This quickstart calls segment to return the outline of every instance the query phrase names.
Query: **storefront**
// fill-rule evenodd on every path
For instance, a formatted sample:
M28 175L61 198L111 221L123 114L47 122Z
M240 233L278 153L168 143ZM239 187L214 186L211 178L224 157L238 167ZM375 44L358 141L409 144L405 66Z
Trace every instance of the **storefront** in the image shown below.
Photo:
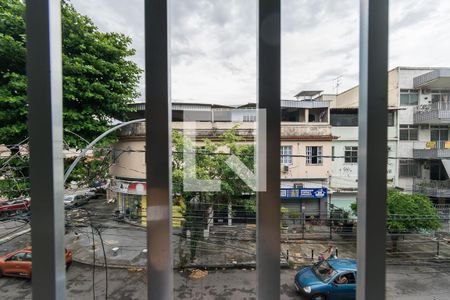
M289 213L296 212L300 214L304 214L309 217L320 217L322 218L327 216L327 205L328 189L324 187L320 188L280 188L281 206L287 208Z
M117 209L119 213L123 215L126 220L140 224L145 226L147 222L146 217L147 219L147 186L145 182L137 181L128 181L115 179L111 181L110 187L108 190L108 199L114 199L117 204ZM173 227L177 228L181 227L184 220L184 213L183 208L178 205L172 205Z
M115 199L117 204L117 210L126 218L131 221L134 221L142 224L146 223L146 182L139 182L118 180L114 180L111 182L111 186L109 190L109 194L108 198Z

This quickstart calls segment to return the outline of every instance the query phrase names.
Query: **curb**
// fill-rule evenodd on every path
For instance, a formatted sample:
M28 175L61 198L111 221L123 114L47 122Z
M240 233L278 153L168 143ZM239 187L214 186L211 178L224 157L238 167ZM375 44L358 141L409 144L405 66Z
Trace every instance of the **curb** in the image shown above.
M19 236L29 233L31 230L31 228L29 228L18 232L16 232L4 238L0 239L0 244L3 244L8 242Z
M231 264L227 265L223 264L211 265L188 265L184 267L173 267L173 269L178 271L182 270L197 269L207 270L226 269L256 269L256 263L240 263L238 264ZM108 264L108 268L121 269L146 269L148 266L126 265ZM93 264L73 257L73 261L80 264L89 266L93 266ZM280 263L280 269L289 269L289 265L286 263ZM104 268L106 264L102 263L95 263L95 266Z

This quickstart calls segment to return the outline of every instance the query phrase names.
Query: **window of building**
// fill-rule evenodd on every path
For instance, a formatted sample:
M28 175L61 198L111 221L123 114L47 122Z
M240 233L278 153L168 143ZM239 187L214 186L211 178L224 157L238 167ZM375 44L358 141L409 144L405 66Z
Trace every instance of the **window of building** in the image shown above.
M388 122L387 120L388 126L394 126L395 124L395 113L393 111L389 111L388 114Z
M332 109L331 111L330 122L332 126L345 127L357 127L358 125L358 113L357 109ZM389 111L388 114L388 126L394 126L395 124L395 112L393 111Z
M400 105L418 105L419 95L419 94L418 90L406 89L402 89L400 92Z
M331 113L331 119L330 121L332 126L343 126L341 127L348 126L358 126L358 113L355 109L353 112L337 111L333 110Z
M344 159L345 163L357 163L358 151L358 147L356 146L346 146L345 148Z
M447 125L433 125L435 126L430 126L430 131L431 141L447 141L448 139L448 137L449 129Z
M420 175L420 168L419 163L411 159L407 159L405 160L400 160L399 163L399 176L402 177L419 177Z
M449 95L450 91L446 90L432 90L431 93L431 99L432 103L441 102L448 102L449 98Z
M291 165L292 163L292 146L281 146L280 151L281 149L281 164L286 165Z
M400 140L418 140L418 126L416 125L400 125Z
M255 122L256 120L256 116L254 115L244 115L243 118L243 122Z
M323 147L321 146L307 146L306 149L306 164L309 165L318 165L322 164L323 158L322 160Z

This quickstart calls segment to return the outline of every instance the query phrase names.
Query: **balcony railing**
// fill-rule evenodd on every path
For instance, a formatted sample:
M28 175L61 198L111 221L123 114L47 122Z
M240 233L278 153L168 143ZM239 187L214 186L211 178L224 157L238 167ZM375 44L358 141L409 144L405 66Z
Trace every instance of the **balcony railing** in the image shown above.
M434 180L414 179L413 192L425 195L431 197L450 197L450 180Z
M414 124L446 124L450 123L450 103L448 102L439 101L434 103L423 105L417 106L414 110Z
M417 159L433 159L450 158L450 141L428 141L430 142L414 143L413 157Z

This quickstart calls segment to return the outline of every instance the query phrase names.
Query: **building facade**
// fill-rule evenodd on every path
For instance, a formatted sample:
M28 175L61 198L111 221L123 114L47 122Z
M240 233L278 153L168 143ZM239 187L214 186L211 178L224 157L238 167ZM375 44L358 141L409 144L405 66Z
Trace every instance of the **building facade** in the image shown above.
M450 170L450 145L449 140L450 106L449 102L450 88L450 69L440 68L397 67L388 72L388 157L387 182L389 186L398 188L409 193L420 193L429 197L437 207L448 208L450 197L450 184L448 175ZM357 174L357 149L358 137L357 116L359 93L359 88L355 87L336 96L336 101L332 103L331 114L332 134L338 138L333 141L333 152L335 157L332 163L332 174L330 186L332 195L331 203L343 207L348 207L347 203L356 200ZM345 201L339 203L340 198Z
M296 211L307 216L326 217L328 209L328 184L330 176L332 136L330 122L330 100L319 91L306 91L297 95L297 100L282 100L281 149L281 163L280 167L281 183L280 196L282 200L282 206L291 211ZM144 123L138 123L125 127L119 134L119 140L113 147L113 161L109 171L113 178L108 197L116 199L119 211L129 217L138 221L145 220L146 209L145 166L145 130ZM196 142L199 146L205 138L216 140L221 134L237 125L237 133L241 138L240 143L254 143L256 119L256 105L251 103L234 107L188 103L173 103L173 117L172 128L189 135L188 131L194 131L196 135ZM142 118L145 107L141 104L136 104L137 112L130 117L137 118Z

